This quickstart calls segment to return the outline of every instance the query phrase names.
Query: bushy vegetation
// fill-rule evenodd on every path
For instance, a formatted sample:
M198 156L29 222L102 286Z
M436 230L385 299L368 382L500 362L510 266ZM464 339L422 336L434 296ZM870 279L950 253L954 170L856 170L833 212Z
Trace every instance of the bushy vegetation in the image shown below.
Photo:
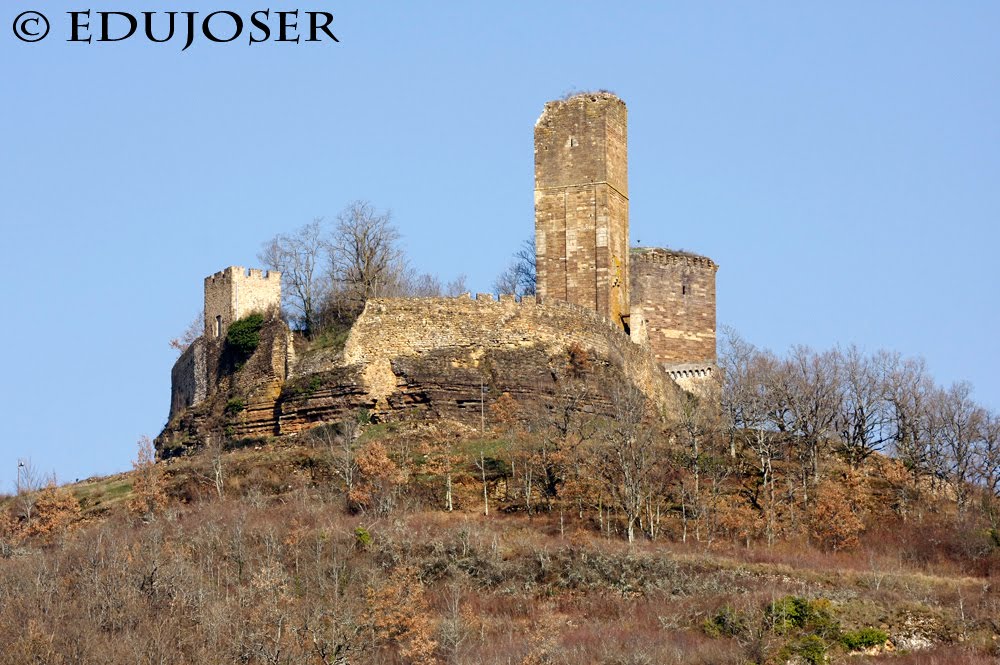
M850 631L844 632L841 636L841 642L848 651L854 651L863 650L884 645L889 640L889 635L885 631L870 627L866 627L855 631Z
M238 364L243 362L253 354L260 342L260 332L264 323L264 316L259 313L252 313L230 324L226 336L226 350Z
M244 410L246 406L245 400L236 396L227 401L224 410L225 415L232 417L236 416Z
M843 661L853 652L891 645L897 652L932 647L934 662L986 662L998 654L998 547L994 415L971 402L966 394L914 380L915 366L887 361L878 372L859 354L797 351L784 361L750 348L728 356L720 409L716 394L681 395L671 409L657 409L633 386L604 383L601 409L585 406L600 377L586 349L575 345L549 367L556 380L551 399L525 403L508 394L490 394L477 427L451 422L374 422L366 411L283 440L213 438L202 454L154 464L151 443L143 440L133 472L99 490L33 487L6 501L0 523L0 619L0 662L397 663L818 663ZM872 402L851 379L867 372L879 380ZM287 390L319 391L324 379L310 376ZM233 417L246 405L234 398L222 411ZM855 654L850 662L864 663L885 657ZM898 662L926 662L904 654Z

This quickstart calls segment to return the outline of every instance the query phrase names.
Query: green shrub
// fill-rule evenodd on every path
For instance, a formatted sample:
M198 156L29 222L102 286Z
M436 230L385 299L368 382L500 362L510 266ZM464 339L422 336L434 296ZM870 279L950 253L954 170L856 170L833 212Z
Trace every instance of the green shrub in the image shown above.
M369 531L365 528L359 525L354 531L356 546L360 549L365 549L372 543L372 537Z
M286 385L282 390L283 396L290 398L296 398L301 397L308 398L313 396L323 385L323 378L318 375L312 375L306 380L299 380L296 384Z
M233 398L228 401L225 407L225 414L230 417L236 416L245 409L245 402L242 398Z
M238 360L244 360L250 357L257 348L260 342L260 331L263 327L264 319L263 314L253 313L233 322L229 327L226 337L227 350Z
M810 600L795 596L787 596L773 602L768 606L767 614L774 631L779 634L784 634L797 630L806 630L828 639L838 639L840 631L839 624L833 616L829 606L829 601L825 599Z
M717 612L716 615L706 620L703 625L703 629L706 634L712 637L722 637L720 636L733 637L742 634L746 629L746 621L742 614L727 606Z
M850 651L857 651L883 645L888 639L888 634L884 631L874 628L868 627L853 631L849 631L842 634L841 639L842 644Z
M788 596L774 601L768 606L767 614L776 633L785 633L793 629L799 629L805 626L811 613L808 600L800 597Z
M345 347L350 331L350 326L345 327L333 326L322 331L313 338L310 345L312 349L319 350L325 350L340 351Z
M816 635L807 635L796 642L793 647L794 652L811 665L821 665L826 662L826 655L827 647L823 639Z

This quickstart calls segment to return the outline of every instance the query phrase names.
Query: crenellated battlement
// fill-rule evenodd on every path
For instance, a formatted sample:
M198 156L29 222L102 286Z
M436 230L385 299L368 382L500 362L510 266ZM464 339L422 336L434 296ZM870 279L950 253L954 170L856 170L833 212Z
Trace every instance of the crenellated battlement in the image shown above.
M632 248L630 258L634 261L667 265L683 265L718 270L718 266L714 261L707 257L683 251L664 248L642 248Z
M230 266L205 278L206 285L220 283L232 283L236 281L269 280L276 280L280 281L281 273L279 272L253 268L247 269L241 266Z

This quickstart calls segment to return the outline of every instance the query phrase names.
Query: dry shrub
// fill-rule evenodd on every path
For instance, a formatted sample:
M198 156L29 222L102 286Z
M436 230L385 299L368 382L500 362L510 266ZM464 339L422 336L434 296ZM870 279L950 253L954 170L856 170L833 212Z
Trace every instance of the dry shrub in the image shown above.
M151 520L166 506L167 500L164 477L161 466L156 463L155 450L152 440L146 436L142 436L137 443L138 450L136 459L133 463L133 472L132 476L133 488L132 495L128 502L128 509L133 514L147 520Z
M438 662L433 655L438 643L433 639L435 626L431 619L423 583L419 580L416 570L407 566L395 569L386 582L378 587L369 586L365 592L367 604L364 621L370 628L377 644L396 646L400 655L406 662L420 664L432 664Z
M581 377L589 371L591 367L591 362L590 357L586 349L581 346L578 342L573 342L567 349L567 368L571 376L577 378Z
M722 531L735 540L742 542L748 547L751 541L756 539L764 533L766 526L765 519L761 512L756 510L739 496L730 495L723 497L719 504L717 515L718 524Z
M855 549L859 544L859 534L864 530L864 524L855 513L850 497L841 483L825 482L819 486L809 516L810 537L824 550L835 551Z
M44 489L20 496L23 500L21 504L16 501L0 514L0 540L9 540L15 543L24 539L37 538L45 542L50 542L76 525L81 518L81 508L75 496L66 488L56 486L54 479ZM21 510L19 506L29 502L31 506L30 511Z
M397 488L406 481L406 476L389 456L383 443L379 441L374 441L367 444L357 455L356 462L359 478L347 496L350 508L357 512L372 510L379 514L388 514L393 507Z

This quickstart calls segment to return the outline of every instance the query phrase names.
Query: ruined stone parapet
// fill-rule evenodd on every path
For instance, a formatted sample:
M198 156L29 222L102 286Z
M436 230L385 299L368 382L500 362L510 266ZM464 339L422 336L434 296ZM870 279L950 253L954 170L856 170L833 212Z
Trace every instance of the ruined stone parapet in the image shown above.
M460 297L456 298L393 298L369 300L350 332L344 351L344 363L365 366L365 378L370 390L384 397L396 389L397 379L390 364L397 358L428 355L443 350L461 350L470 365L474 366L485 352L537 348L549 355L561 353L572 345L578 345L592 354L617 365L625 375L655 401L666 400L668 390L664 375L646 348L633 344L619 326L593 310L560 301L539 303L535 298L488 300Z
M171 371L171 402L169 416L171 420L180 412L203 401L206 397L208 392L208 377L207 373L206 344L202 337L194 341L181 355L175 363Z

